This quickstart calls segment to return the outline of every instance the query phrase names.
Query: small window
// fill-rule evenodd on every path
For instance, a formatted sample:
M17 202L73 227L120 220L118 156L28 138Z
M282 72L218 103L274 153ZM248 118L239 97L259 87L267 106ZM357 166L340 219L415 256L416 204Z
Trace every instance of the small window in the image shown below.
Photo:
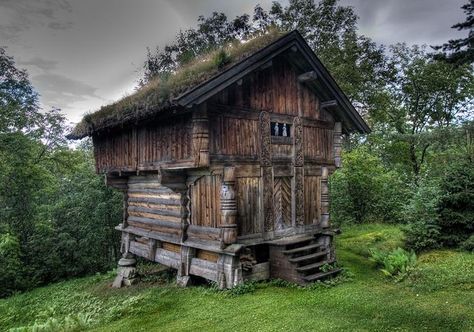
M291 137L291 126L290 124L275 122L271 122L271 136L276 137Z

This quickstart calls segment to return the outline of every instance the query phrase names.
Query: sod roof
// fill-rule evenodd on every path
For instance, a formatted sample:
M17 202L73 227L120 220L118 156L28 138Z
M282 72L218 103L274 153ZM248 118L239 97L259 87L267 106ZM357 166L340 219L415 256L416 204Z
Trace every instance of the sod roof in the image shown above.
M155 115L159 112L172 109L179 106L176 102L176 98L184 94L196 86L224 71L285 35L275 29L267 33L246 41L234 41L220 48L211 51L198 57L179 68L167 78L155 78L132 94L125 97L120 100L109 105L103 106L96 112L86 114L67 137L71 139L79 139L90 135L100 130L130 123Z
M263 65L276 56L289 49L296 49L307 64L309 69L315 71L318 77L317 81L325 96L321 101L326 101L333 105L334 114L343 124L343 130L347 132L358 131L362 133L369 133L370 129L324 66L298 32L296 30L286 34L276 31L271 31L267 33L246 41L234 41L220 48L198 57L191 62L179 68L165 79L159 78L154 79L134 93L112 104L102 107L98 111L86 115L67 137L71 139L79 139L108 128L123 126L156 116L170 110L176 110L202 103L211 96Z

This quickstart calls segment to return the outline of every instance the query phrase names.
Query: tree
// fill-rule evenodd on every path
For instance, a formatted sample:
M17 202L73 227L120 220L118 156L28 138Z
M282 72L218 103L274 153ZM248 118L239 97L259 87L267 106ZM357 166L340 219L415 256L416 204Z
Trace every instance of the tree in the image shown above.
M67 145L65 134L67 128L64 115L57 108L44 112L39 108L38 95L29 81L27 73L16 68L13 58L0 49L0 172L0 266L8 270L0 276L0 297L39 285L64 278L107 270L114 264L118 255L118 240L113 227L121 221L121 196L105 185L103 179L95 175L90 143L72 150Z
M381 108L381 102L385 98L381 94L387 73L384 64L384 47L379 47L367 37L359 35L357 31L357 17L352 8L339 5L337 0L323 0L316 4L313 0L290 0L288 7L283 7L279 2L274 2L268 13L259 4L255 7L251 23L249 16L245 14L238 16L232 21L228 21L224 13L215 13L206 18L200 15L196 29L190 29L179 33L172 44L165 46L163 50L157 48L153 53L148 49L146 61L144 65L144 76L140 81L140 87L159 75L165 78L180 66L206 51L213 49L233 40L242 40L265 32L272 27L284 31L290 31L297 28L343 89L358 107L361 112L367 113L370 108Z
M25 129L29 129L40 123L38 115L38 95L29 81L26 71L17 69L13 58L7 55L5 49L0 46L0 133L10 132Z
M372 119L383 126L385 131L392 131L389 135L385 134L384 140L399 144L407 158L416 179L420 173L422 167L425 162L428 151L437 133L436 129L445 128L455 124L460 119L472 112L474 92L474 74L468 65L458 66L444 62L431 59L425 48L416 46L410 48L403 44L399 44L391 47L391 54L388 60L388 65L392 72L392 76L386 87L387 93L389 97L386 109L379 111L375 110L371 112Z
M459 65L466 64L472 64L474 61L474 1L470 0L469 2L461 7L466 15L466 21L458 23L452 26L453 29L457 29L459 31L468 30L468 36L464 38L460 38L451 40L441 46L434 46L434 50L442 50L442 52L435 55L435 58Z

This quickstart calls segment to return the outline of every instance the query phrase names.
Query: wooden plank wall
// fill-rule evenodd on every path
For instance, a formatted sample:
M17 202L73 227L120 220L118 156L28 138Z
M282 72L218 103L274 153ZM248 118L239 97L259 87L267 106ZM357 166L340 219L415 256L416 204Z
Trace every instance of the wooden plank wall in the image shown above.
M321 202L321 195L320 188L321 190L320 180L321 180L320 176L305 176L304 181L304 210L305 208L304 217L304 224L311 224L316 223L320 220Z
M217 227L221 224L220 217L220 200L221 176L205 175L198 179L193 185L191 191L191 225L210 227Z
M330 161L333 159L333 129L328 129L309 126L304 126L303 131L303 146L304 154L305 158L318 158Z
M191 137L191 119L188 115L182 117L174 118L162 123L155 123L133 129L125 129L93 137L96 168L98 172L102 172L112 170L123 170L132 171L140 167L162 162L190 160L192 156Z
M124 131L104 136L94 136L93 138L96 167L97 172L101 172L111 168L128 168L136 169L137 162L136 147L136 141L134 138L134 134L132 130L124 130Z
M139 129L137 134L138 144L138 160L139 166L143 166L158 162L167 161L176 161L191 158L192 153L191 138L191 121L190 117L183 117L164 123L146 126Z
M234 84L221 92L212 98L211 102L233 106L249 108L256 110L266 110L277 114L298 115L298 102L297 79L298 73L286 60L275 58L272 63L268 68L255 71L244 78L241 84ZM320 111L320 104L316 95L307 87L303 85L302 90L302 101L303 117L314 119L326 120L325 111Z
M128 225L148 231L159 232L166 235L179 236L181 225L181 194L174 192L170 189L159 184L157 176L131 176L128 181Z
M214 115L210 117L210 153L213 154L240 156L249 156L254 157L259 155L258 133L258 121L256 120L242 118L238 118L234 116Z
M238 177L236 182L237 204L238 214L237 218L238 222L238 235L246 235L258 233L262 232L261 215L260 216L261 208L261 201L260 197L261 187L261 182L260 177Z

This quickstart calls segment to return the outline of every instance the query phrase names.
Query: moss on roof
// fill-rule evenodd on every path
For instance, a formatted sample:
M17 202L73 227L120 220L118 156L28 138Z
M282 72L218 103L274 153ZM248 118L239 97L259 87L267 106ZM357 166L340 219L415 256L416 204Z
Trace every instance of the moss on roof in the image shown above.
M177 106L173 100L194 87L208 80L273 42L285 34L277 30L270 30L270 32L245 41L236 40L210 52L198 57L180 68L166 78L156 78L132 94L112 104L104 106L94 113L86 114L67 137L71 139L80 139L102 129L121 125L149 117L161 111Z

